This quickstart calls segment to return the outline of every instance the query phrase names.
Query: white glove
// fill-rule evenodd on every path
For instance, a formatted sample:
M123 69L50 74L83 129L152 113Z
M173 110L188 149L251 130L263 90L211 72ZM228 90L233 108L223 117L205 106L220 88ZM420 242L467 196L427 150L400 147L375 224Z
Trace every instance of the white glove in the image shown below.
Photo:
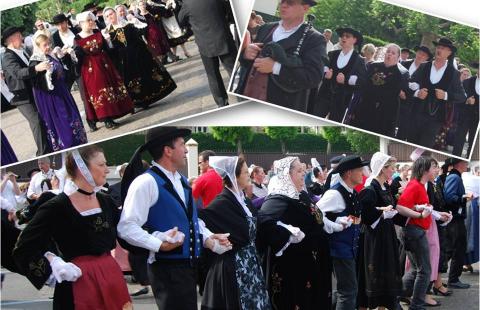
M303 239L305 236L305 235L300 229L296 235L291 235L289 239L289 242L292 243L300 243Z
M383 215L384 219L390 219L394 217L398 212L397 210L386 210L388 211L383 211Z
M175 243L179 242L183 242L185 237L185 234L177 229L178 228L173 228L165 232L161 232L157 231L153 232L152 235L163 242ZM176 232L173 236L174 237L169 236L173 231L177 231Z
M337 217L335 221L335 223L343 225L345 225L345 228L347 228L351 226L353 222L354 221L346 216L343 217Z
M82 274L81 269L72 263L66 263L61 257L55 256L50 263L53 274L57 282L60 283L63 281L68 281L73 282L77 280Z
M289 224L286 224L280 221L277 221L277 225L281 226L287 229L291 234L289 241L291 243L297 243L301 242L305 235L298 227L293 226Z
M222 254L232 249L232 247L231 245L227 247L228 246L221 245L217 239L213 239L214 245L211 251L217 254Z
M407 83L409 84L409 88L413 91L417 91L420 87L420 85L418 83L412 82Z
M441 224L439 225L442 226L446 226L452 221L453 217L453 214L452 216L451 212L449 212L449 219Z

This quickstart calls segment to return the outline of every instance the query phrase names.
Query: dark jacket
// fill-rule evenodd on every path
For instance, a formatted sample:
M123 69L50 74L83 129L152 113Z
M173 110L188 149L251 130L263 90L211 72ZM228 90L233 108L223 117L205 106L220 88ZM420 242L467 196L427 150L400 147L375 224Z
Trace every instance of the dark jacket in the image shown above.
M190 24L195 37L195 41L198 46L200 54L207 57L214 57L224 55L231 53L236 53L237 50L235 46L234 40L229 28L229 23L227 19L229 2L217 0L204 0L200 1L194 0L184 0L183 5L178 16L179 24L183 25Z
M279 75L269 74L267 90L267 101L271 103L297 110L303 112L307 112L309 99L310 95L317 92L323 77L324 65L326 61L326 41L323 35L313 28L308 30L299 53L301 64L300 66L289 66L282 64ZM296 50L299 42L303 35L306 25L302 25L298 30L289 37L277 42L283 49L288 57L292 57ZM271 42L270 38L274 27L277 27L278 23L271 23L261 26L258 30L255 42L263 43L267 43ZM240 57L241 64L248 72L252 69L253 61L243 59L243 53ZM243 93L243 89L240 87L237 92ZM244 88L246 83L242 83Z
M37 74L34 67L30 67L26 64L23 61L15 52L7 48L6 49L2 61L2 67L5 77L5 81L9 89L15 96L11 101L11 104L16 106L25 104L34 103L32 91L31 79L35 77Z
M71 57L68 53L62 58L60 60L65 69L66 66L65 75L66 73L66 79L67 85L71 85L75 79L79 77L79 74L76 69L76 66ZM65 44L62 40L59 34L59 31L56 31L56 32L52 34L52 39L53 45L54 47L58 46L58 47L62 48ZM77 32L73 30L72 31L75 35Z

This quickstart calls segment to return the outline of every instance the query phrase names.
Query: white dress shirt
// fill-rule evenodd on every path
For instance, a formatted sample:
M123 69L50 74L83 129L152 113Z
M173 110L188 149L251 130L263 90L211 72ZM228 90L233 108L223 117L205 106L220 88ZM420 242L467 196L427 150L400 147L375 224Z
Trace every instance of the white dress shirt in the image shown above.
M39 195L46 191L48 191L48 188L41 188L41 184L43 180L47 179L51 179L54 175L59 179L59 191L63 191L64 182L63 177L61 172L57 170L49 169L46 173L42 171L35 174L32 178L29 185L27 193L27 197L31 199L32 195L34 194Z
M328 189L321 198L316 205L320 210L324 214L328 212L337 213L342 212L346 207L345 201L339 191L332 189ZM324 231L330 234L336 232L343 230L343 225L328 220L326 216L324 216ZM348 192L353 193L354 189L347 186L341 177L339 182Z
M477 76L475 83L475 90L478 96L479 94L480 96L480 78L478 77Z
M337 59L337 67L340 69L344 68L348 63L353 53L354 49L352 48L349 52L345 53L341 50ZM356 75L352 75L349 77L348 84L354 86L356 83L358 77ZM329 69L326 65L325 70L326 73Z
M9 180L7 180L4 188L2 192L1 193L1 197L7 200L11 206L16 207L17 203L16 197L15 196L14 187L13 183Z
M11 50L14 52L21 58L23 62L27 65L29 64L29 61L26 55L26 52L22 49L17 49L9 47L7 48Z
M302 26L303 22L301 23L297 26L291 29L287 30L283 27L283 22L281 19L278 26L275 30L272 35L272 41L275 42L285 39L289 37L293 34ZM275 62L272 69L272 73L279 76L281 68L281 64L277 62Z
M62 42L63 42L64 46L73 47L74 45L74 40L75 36L72 31L68 29L66 33L59 31L58 32ZM63 48L63 46L60 46L60 48Z
M117 228L118 233L120 237L135 246L141 247L150 250L149 263L153 263L155 259L154 253L159 251L162 241L145 231L142 227L148 219L149 209L157 202L159 194L157 182L153 176L148 173L145 173L135 178L131 184L127 193L123 207L123 211L119 222ZM167 170L155 162L151 163L163 171L172 183L175 190L185 203L185 195L181 181L181 175L177 172L173 173ZM205 227L204 221L200 219L198 220L200 232L203 236L203 243L213 234Z
M409 70L410 77L412 76L417 69L418 68L415 63L415 62L414 60L410 66L408 72Z

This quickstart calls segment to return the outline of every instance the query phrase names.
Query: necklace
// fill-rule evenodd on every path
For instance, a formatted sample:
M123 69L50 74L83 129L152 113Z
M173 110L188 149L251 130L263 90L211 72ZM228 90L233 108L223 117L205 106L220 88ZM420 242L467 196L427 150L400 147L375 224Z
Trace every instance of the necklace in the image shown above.
M94 194L95 193L94 191L90 192L88 192L79 188L78 187L77 191L82 194L85 195L89 196Z

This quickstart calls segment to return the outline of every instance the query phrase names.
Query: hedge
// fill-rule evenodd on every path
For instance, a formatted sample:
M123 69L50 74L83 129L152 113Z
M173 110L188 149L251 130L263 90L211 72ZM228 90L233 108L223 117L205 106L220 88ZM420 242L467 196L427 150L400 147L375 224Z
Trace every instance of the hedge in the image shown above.
M144 133L126 135L119 138L98 143L99 146L103 148L109 165L118 165L125 162L128 162L137 148L144 143ZM321 135L311 134L298 134L294 140L286 142L286 147L288 152L325 152L327 147L327 142ZM243 145L245 153L262 153L281 152L281 147L280 142L270 138L264 133L254 133L252 141ZM218 141L209 133L192 133L191 137L199 144L199 152L209 149L219 152L236 152L236 146L224 141ZM332 146L332 152L351 151L351 146L343 135L340 141ZM146 151L142 157L149 162L151 158Z

